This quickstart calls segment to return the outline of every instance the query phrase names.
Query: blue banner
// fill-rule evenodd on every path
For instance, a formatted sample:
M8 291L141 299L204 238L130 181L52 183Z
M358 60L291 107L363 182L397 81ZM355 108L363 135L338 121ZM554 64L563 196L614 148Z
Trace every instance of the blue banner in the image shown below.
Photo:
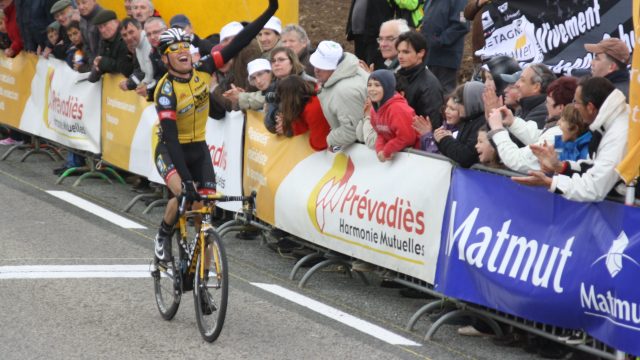
M569 201L544 189L521 186L502 176L457 168L454 172L443 228L442 241L436 274L436 290L452 297L482 305L531 320L568 328L583 329L591 335L615 348L629 353L640 354L640 287L637 282L640 276L640 209L609 202L593 203L581 203Z

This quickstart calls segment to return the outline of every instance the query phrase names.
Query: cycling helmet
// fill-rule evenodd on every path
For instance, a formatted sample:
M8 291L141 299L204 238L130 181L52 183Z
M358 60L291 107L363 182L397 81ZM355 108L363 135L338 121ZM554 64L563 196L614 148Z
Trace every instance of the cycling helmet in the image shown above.
M158 49L160 54L164 54L167 48L171 45L175 43L186 42L191 43L194 37L190 34L187 34L183 29L179 28L169 28L160 35Z
M496 91L498 94L502 94L504 90L510 83L503 81L500 75L511 75L521 70L521 69L516 59L508 56L501 55L492 58L486 62L486 64L494 80L496 87Z

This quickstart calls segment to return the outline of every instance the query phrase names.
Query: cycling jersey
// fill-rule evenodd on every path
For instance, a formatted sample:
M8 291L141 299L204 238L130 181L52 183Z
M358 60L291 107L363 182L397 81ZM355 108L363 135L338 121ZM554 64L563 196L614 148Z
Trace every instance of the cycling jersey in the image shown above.
M194 70L190 79L185 79L173 76L168 73L161 79L155 91L156 107L160 118L175 120L178 132L178 140L180 144L195 142L205 140L205 129L209 111L209 83L212 75L201 71Z

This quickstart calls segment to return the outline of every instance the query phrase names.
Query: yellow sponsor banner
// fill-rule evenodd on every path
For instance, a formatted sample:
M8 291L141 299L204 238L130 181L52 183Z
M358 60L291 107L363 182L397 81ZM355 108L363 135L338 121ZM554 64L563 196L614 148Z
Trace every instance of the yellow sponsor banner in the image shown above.
M632 59L632 68L630 81L629 102L631 110L630 113L627 147L628 151L626 156L616 169L624 181L628 183L639 176L640 168L640 51L634 51ZM633 15L634 31L636 35L640 34L640 0L633 0Z
M20 128L20 121L27 101L31 92L31 85L33 77L35 76L36 66L38 60L35 55L22 52L14 58L5 57L0 51L0 123L6 124L16 128Z
M153 4L167 23L175 14L184 14L189 18L196 34L204 37L219 32L222 26L232 21L251 21L261 14L268 6L268 0L241 0L227 1L193 0L186 2L167 0L154 0ZM283 25L298 22L298 0L279 0L279 6L276 16L280 18ZM99 0L100 5L116 12L119 19L123 19L126 15L122 0Z
M260 219L275 226L275 218L274 213L276 192L282 181L298 163L314 153L313 149L309 145L308 135L306 134L290 138L274 135L267 131L263 122L264 116L263 112L248 111L245 133L244 162L243 183L244 193L248 194L253 190L257 191L257 214Z
M119 88L118 84L125 78L121 75L104 74L103 79L102 114L101 118L102 127L101 136L103 159L109 163L114 165L122 169L130 169L129 164L132 143L136 129L141 119L144 109L149 106L148 102L133 91L124 91Z

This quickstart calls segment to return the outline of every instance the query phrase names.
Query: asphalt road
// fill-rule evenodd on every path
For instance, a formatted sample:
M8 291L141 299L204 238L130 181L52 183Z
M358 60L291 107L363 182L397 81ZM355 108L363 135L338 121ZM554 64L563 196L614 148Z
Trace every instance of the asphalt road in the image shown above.
M430 323L426 318L419 321L413 332L404 332L404 326L413 313L428 301L399 297L398 290L379 287L380 278L374 273L366 274L372 285L367 285L340 272L320 272L314 275L304 289L297 288L297 282L287 279L295 260L279 255L257 241L238 240L232 233L225 238L231 273L229 307L222 336L212 345L199 338L191 294L184 294L176 319L164 322L156 308L151 277L145 270L151 262L154 235L163 210L158 208L142 216L143 204L136 205L129 214L120 211L135 195L129 185L109 184L102 180L89 179L76 188L72 186L74 177L56 186L52 169L61 165L41 155L35 155L22 162L17 161L23 153L19 151L0 163L0 294L0 359L154 359L163 358L196 359L530 359L537 358L517 348L496 347L488 338L466 338L456 334L456 326L443 326L432 341L424 341L424 335ZM49 191L65 191L142 225L144 229L125 228L52 195ZM19 274L8 279L1 276L30 269L25 266L43 266L44 273L61 270L60 265L73 265L53 278L28 278ZM128 277L111 270L113 265L125 265L137 271L138 276ZM93 277L84 272L92 266L105 266L106 277ZM280 295L288 290L303 296L303 304L295 303ZM276 293L265 291L266 287L274 289ZM1 155L8 147L0 147Z

